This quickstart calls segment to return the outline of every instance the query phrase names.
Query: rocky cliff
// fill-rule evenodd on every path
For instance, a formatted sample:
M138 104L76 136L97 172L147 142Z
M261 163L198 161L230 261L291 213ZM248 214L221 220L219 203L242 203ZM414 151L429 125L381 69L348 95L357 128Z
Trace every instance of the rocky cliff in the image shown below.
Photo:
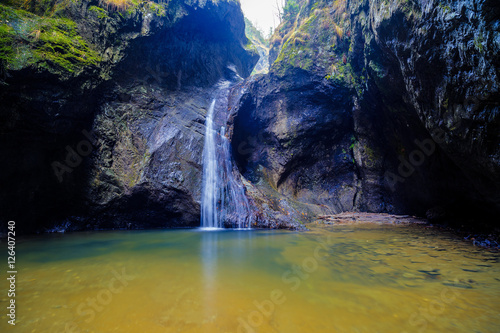
M292 222L314 214L347 211L385 212L426 215L437 221L493 223L487 220L500 212L499 59L500 36L499 3L494 1L429 1L425 0L299 1L289 0L284 13L285 19L273 37L270 55L272 63L270 74L255 78L240 88L242 97L235 106L233 146L240 171L253 183L255 202L263 204L262 210L285 212Z
M500 6L493 0L456 1L434 0L289 0L284 8L283 21L271 40L270 73L251 77L235 85L228 99L228 131L235 160L252 207L257 227L297 227L321 214L356 211L427 215L433 221L484 223L491 226L500 209L499 63L500 35ZM0 153L5 161L0 168L0 215L5 220L17 220L20 231L66 230L192 226L199 226L204 125L206 113L220 79L238 81L237 75L249 77L259 57L245 36L244 19L237 1L194 0L146 1L83 0L77 1L60 0L48 2L11 0L1 5L0 24Z
M1 69L0 116L1 154L5 160L0 169L2 189L0 200L2 219L17 220L20 231L32 232L50 229L73 230L104 228L130 228L188 226L199 225L201 168L205 114L211 101L215 83L222 78L233 78L235 70L244 77L249 75L258 59L258 55L249 49L243 16L238 3L233 1L178 0L164 1L61 1L47 2L11 2L1 6Z

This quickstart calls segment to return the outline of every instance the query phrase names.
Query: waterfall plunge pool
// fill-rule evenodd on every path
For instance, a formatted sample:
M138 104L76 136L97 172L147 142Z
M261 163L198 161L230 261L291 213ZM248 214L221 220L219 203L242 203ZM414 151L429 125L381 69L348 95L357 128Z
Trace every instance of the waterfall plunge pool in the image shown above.
M48 235L26 238L18 243L16 304L17 316L16 332L265 332L382 332L386 333L423 332L497 332L500 325L500 254L477 249L447 234L414 226L394 226L362 225L356 226L315 227L309 232L272 231L268 230L247 231L231 230L205 232L198 230L184 230L82 233L59 235ZM9 332L6 315L7 297L3 295L0 331Z

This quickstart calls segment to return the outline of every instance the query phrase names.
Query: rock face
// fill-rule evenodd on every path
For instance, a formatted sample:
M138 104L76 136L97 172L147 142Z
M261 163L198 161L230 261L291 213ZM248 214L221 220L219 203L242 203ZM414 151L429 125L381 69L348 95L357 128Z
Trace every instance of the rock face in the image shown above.
M269 75L257 75L235 85L228 98L228 130L234 157L259 227L297 228L318 216L353 211L399 214L417 214L441 222L483 218L488 225L500 211L500 144L499 95L500 7L497 1L387 0L289 0L298 6L285 6L284 21L271 40ZM133 1L122 9L107 8L89 0L41 2L12 0L1 6L0 53L0 153L5 162L0 166L0 215L3 220L17 220L19 232L62 230L199 226L203 142L205 116L220 79L236 81L234 71L247 78L259 59L245 36L244 18L237 2L229 0L172 0L167 2Z
M15 62L17 49L8 54L2 54L1 129L1 154L10 162L1 164L1 217L19 221L19 231L31 232L55 228L74 230L102 228L133 228L187 226L199 225L201 162L205 116L217 81L232 76L232 68L244 77L249 75L259 56L248 50L243 17L239 5L232 1L196 1L142 2L120 11L95 6L95 2L85 1L55 3L55 14L50 20L34 14L12 7L3 6L12 25L26 25L28 21L44 24L54 23L61 40L67 37L58 20L71 23L73 37L78 39L88 52L79 59L64 62L74 49L64 49L65 44L54 41L61 50L56 52L61 59L47 56L38 49L52 45L42 28L37 40L27 32L24 36L13 31L1 42L11 46L18 40L28 42L27 59L24 63ZM85 61L90 53L98 59L89 64Z
M333 2L319 1L298 1L300 11L289 16L274 35L270 55L273 62L270 74L253 79L244 86L241 100L235 106L233 147L240 170L257 188L256 197L269 201L273 190L283 200L296 206L288 213L297 217L306 212L336 213L352 210L426 215L428 209L439 206L445 211L449 220L457 222L459 217L467 219L472 215L495 216L500 210L500 200L499 71L499 44L500 36L499 5L493 1L337 1Z
M347 88L328 85L307 71L300 69L290 70L289 75L279 76L272 74L255 80L242 96L234 122L234 130L232 139L236 161L243 175L265 193L265 197L269 199L273 197L269 191L274 192L279 199L274 204L287 203L277 210L288 216L293 216L293 220L300 221L302 216L307 216L334 207L339 211L352 210L356 198L358 178L352 156L346 150L352 144L353 120L351 115L352 101ZM310 207L293 203L315 204Z

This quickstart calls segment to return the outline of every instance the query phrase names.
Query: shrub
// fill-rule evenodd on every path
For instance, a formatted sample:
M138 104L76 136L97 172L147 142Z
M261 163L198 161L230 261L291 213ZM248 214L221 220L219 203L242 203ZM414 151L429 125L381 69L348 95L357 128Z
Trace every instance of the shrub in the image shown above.
M286 4L283 10L283 15L286 21L287 20L292 20L296 17L299 12L299 4L294 0L287 0Z

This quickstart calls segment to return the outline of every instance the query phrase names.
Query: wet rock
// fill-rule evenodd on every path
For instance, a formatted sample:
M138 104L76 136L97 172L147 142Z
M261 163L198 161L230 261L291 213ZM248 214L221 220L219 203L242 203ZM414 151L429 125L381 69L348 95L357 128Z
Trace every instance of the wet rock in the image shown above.
M470 242L475 246L486 248L495 249L500 249L500 243L498 234L491 234L487 235L481 234L475 234L473 235L469 235L465 237L464 236L464 240Z
M361 224L365 223L384 224L427 224L427 221L414 217L406 215L397 215L378 213L365 213L345 212L340 214L330 215L321 215L317 217L317 223L344 224ZM384 253L382 254L391 255L390 253Z
M475 1L473 10L468 1L458 1L446 6L436 3L394 1L389 4L378 1L353 1L337 3L315 1L304 3L297 17L284 21L271 40L270 60L273 64L269 75L255 78L247 82L234 116L233 148L241 173L254 183L273 188L284 199L303 203L329 214L355 210L425 216L430 207L443 207L450 215L431 208L429 215L431 220L459 225L486 221L491 225L500 211L500 148L498 106L499 82L498 21L491 13L498 13L498 4L491 1Z
M3 68L0 110L0 154L10 162L2 164L0 174L3 190L0 196L0 214L6 220L19 220L18 232L32 232L42 230L67 230L62 224L69 216L80 216L82 220L72 219L70 229L132 228L190 226L199 225L201 162L205 114L212 97L213 86L218 80L231 77L231 66L243 77L248 76L258 59L257 54L244 48L247 44L243 14L238 4L232 1L176 1L165 3L140 2L123 13L103 10L90 0L67 3L59 14L75 23L78 35L102 56L102 61L81 70L67 71L50 63L38 63L26 68Z

